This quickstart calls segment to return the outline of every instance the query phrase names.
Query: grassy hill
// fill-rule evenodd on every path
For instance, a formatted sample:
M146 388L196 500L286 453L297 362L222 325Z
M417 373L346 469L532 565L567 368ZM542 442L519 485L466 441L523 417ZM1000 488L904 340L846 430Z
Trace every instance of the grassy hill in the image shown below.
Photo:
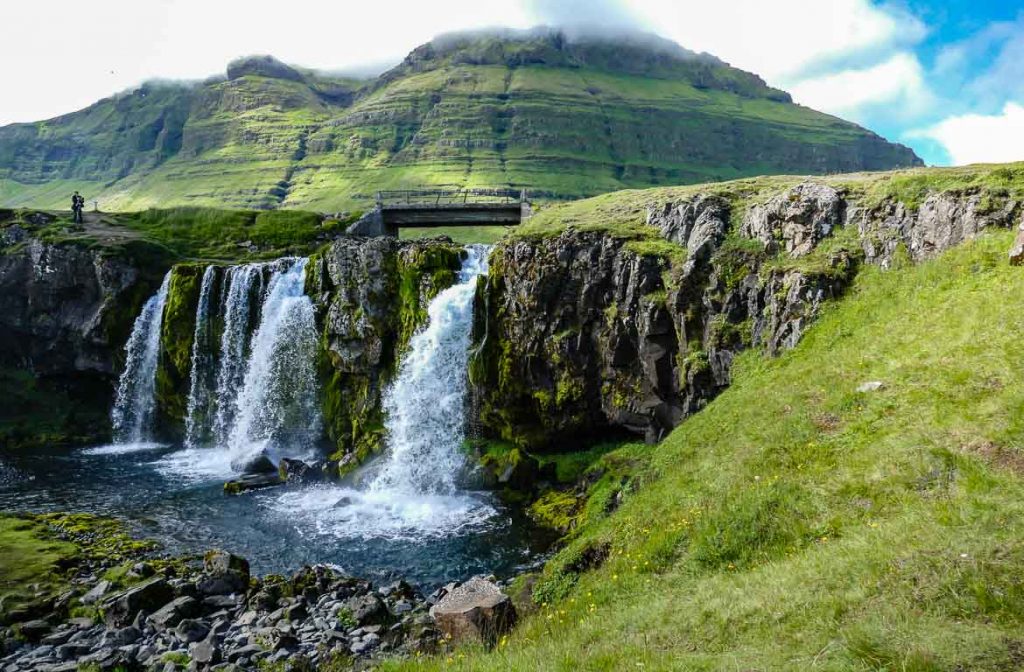
M359 81L295 69L267 58L244 59L229 66L227 77L190 85L149 84L53 120L0 127L0 206L63 207L75 188L108 211L188 205L340 211L365 208L378 189L432 186L507 186L526 188L538 199L575 198L630 187L703 182L774 173L824 173L887 169L921 164L912 152L851 123L793 104L787 94L706 54L697 55L650 35L641 41L570 41L558 32L539 31L517 34L449 36L415 49L400 66L371 81Z
M751 351L740 357L731 388L656 447L628 445L606 455L591 469L589 499L566 546L549 562L533 588L536 605L523 624L491 653L466 648L427 662L394 663L384 669L565 670L757 669L822 670L1009 670L1024 664L1024 381L1019 364L1024 357L1024 273L1005 261L1012 234L994 232L923 265L864 269L846 299L830 306L797 348L773 360ZM867 380L883 382L881 390L857 391Z

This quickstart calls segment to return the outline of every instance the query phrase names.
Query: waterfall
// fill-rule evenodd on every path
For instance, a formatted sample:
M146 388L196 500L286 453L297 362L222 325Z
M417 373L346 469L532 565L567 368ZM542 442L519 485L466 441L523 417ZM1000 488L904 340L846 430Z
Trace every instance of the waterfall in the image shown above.
M121 375L111 416L115 441L119 443L138 443L149 440L155 405L155 385L160 346L160 339L163 316L171 273L167 272L157 293L148 299L134 323L132 331L125 348L126 357L125 368Z
M285 267L276 269L270 279L259 325L252 340L252 348L234 406L235 421L227 441L233 464L242 465L260 454L281 455L285 453L308 452L320 435L321 423L317 393L316 355L318 343L313 303L304 292L306 259L287 260Z
M457 477L464 465L460 450L464 435L469 353L476 281L486 270L487 247L469 246L457 283L436 296L428 308L429 323L412 338L397 376L384 396L387 453L371 467L365 487L327 486L282 492L270 504L278 513L311 534L360 539L381 538L420 541L457 535L489 526L503 524L486 496L457 489Z
M408 493L448 494L455 491L455 479L464 461L460 450L465 437L465 406L468 376L467 372L476 280L487 271L487 249L483 246L469 246L457 283L437 295L428 307L428 324L412 338L396 379L386 391L383 402L386 418L387 460L370 486L372 490L396 490Z
M211 292L216 276L216 267L212 266L206 267L202 278L197 309L191 357L190 385L187 406L185 446L195 448L206 440L206 427L205 420L210 417L211 405L210 385L212 357L209 351L211 331L209 318Z
M235 401L245 370L245 358L248 341L251 296L255 279L261 276L261 266L254 264L230 267L224 280L225 294L222 303L224 319L224 325L221 340L219 368L216 387L217 407L213 430L216 441L222 445L227 444L234 421Z

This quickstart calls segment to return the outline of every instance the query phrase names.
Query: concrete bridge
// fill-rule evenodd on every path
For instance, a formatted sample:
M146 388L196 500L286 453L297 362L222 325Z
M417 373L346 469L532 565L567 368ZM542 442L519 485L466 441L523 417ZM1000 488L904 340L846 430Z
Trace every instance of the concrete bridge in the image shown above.
M505 189L469 189L447 190L423 190L382 191L377 193L375 208L347 229L349 234L371 236L398 236L400 228L421 228L443 226L516 226L530 216L532 212L525 190Z

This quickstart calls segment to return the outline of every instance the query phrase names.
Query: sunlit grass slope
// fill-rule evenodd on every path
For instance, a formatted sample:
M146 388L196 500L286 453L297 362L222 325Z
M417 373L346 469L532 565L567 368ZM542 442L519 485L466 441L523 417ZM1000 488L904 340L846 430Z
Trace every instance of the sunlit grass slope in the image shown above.
M393 663L385 669L641 670L1010 670L1024 664L1024 356L1024 272L1005 261L1011 235L999 231L919 266L863 270L847 297L828 308L797 348L773 360L751 351L739 358L732 387L656 447L630 446L605 456L597 468L606 472L573 537L546 567L534 590L538 610L492 652L456 650L439 658ZM622 474L622 497L618 508L606 474ZM867 380L885 384L878 391L858 392Z

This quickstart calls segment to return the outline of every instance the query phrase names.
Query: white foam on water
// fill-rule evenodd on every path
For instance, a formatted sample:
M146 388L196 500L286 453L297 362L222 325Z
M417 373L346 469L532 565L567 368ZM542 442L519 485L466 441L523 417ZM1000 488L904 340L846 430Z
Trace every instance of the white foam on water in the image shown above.
M408 495L394 491L368 490L322 485L260 496L262 503L280 516L293 522L301 532L346 539L384 539L416 542L480 531L499 524L495 519L497 511L484 497L464 492L450 495L432 494Z
M152 463L153 468L165 478L179 480L189 483L194 483L210 481L222 481L234 478L237 474L232 466L230 454L226 451L207 448L184 448L165 455Z
M92 447L84 449L82 453L89 456L112 455L117 455L158 450L167 448L169 444L142 441L142 442L112 444Z

